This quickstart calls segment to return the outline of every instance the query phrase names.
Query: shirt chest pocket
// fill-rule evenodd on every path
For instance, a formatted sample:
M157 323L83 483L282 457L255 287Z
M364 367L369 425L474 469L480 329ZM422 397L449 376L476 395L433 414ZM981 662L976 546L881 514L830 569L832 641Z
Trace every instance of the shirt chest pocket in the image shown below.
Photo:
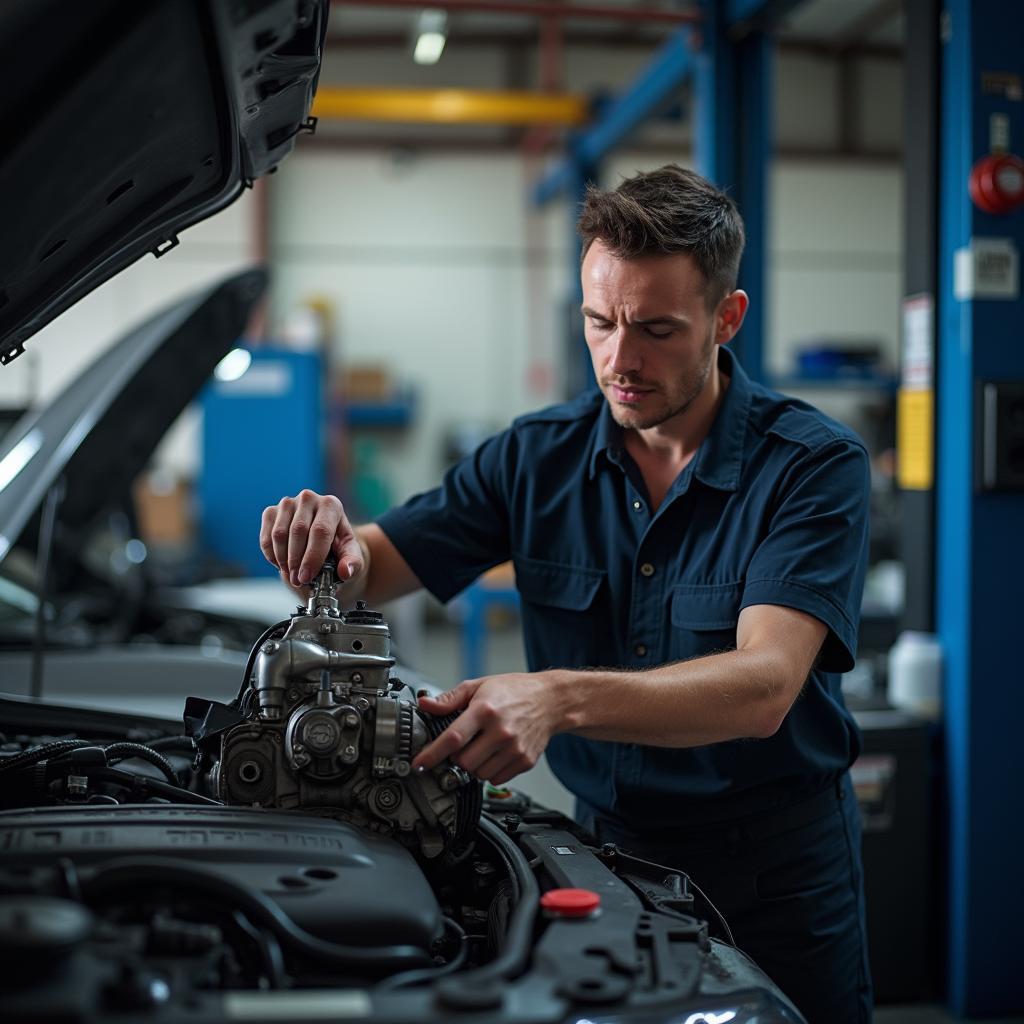
M736 628L743 588L741 583L708 585L696 584L679 584L672 588L670 614L671 629L670 638L670 659L675 660L686 659L736 648Z
M602 570L580 566L575 566L516 556L514 560L517 588L520 592L523 628L531 668L587 666L607 662L607 601L603 584L607 574Z
M592 607L605 575L603 570L579 566L574 566L517 556L513 558L517 587L524 601L551 609L569 612L585 612Z

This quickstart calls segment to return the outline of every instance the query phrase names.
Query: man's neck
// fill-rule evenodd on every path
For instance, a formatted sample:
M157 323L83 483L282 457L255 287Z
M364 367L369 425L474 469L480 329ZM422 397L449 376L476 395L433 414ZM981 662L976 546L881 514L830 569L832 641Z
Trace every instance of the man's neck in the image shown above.
M710 430L729 385L729 377L719 371L716 359L704 389L687 409L661 424L644 430L626 430L623 444L641 472L652 508L659 508L676 479L691 461Z
M710 431L729 384L729 377L720 371L716 360L713 365L706 384L701 392L687 408L670 419L651 428L625 431L625 445L635 459L675 466L678 472L690 461Z

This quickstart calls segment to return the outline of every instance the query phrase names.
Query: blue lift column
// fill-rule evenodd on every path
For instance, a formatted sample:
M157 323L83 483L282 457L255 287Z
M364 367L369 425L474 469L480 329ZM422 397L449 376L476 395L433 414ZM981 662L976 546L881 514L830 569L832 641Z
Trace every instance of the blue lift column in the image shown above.
M575 227L589 186L600 184L600 167L597 159L590 159L581 152L579 139L573 139L573 155L569 168L569 186L567 192L570 205L570 252L574 255L571 270L572 291L569 321L572 326L569 339L570 349L568 354L565 387L566 397L571 397L596 387L596 380L591 359L585 339L583 318L579 311L584 299L580 271L582 255L582 243Z
M534 186L532 198L537 205L542 205L564 192L568 192L574 240L577 215L588 181L596 181L601 160L625 140L636 128L673 98L690 72L692 65L691 29L685 25L668 38L637 77L610 105L601 118L574 138L567 155ZM570 364L570 391L594 385L593 372L580 330L578 362ZM578 281L580 245L576 239L571 249L574 256L572 275ZM583 299L577 283L577 306Z
M697 171L729 192L738 205L746 226L746 248L740 270L739 286L749 294L751 303L743 328L731 345L749 375L759 381L765 380L764 350L768 323L768 192L773 151L773 42L768 30L794 3L769 3L747 0L714 3L705 1L701 48L695 65L695 165Z
M1020 932L1024 911L1021 731L1024 726L1024 679L1020 646L1024 592L1024 392L1011 384L1024 382L1024 304L1020 298L1019 255L1024 243L1024 210L998 215L982 212L970 199L967 180L976 161L1003 148L1019 154L1024 147L1024 7L999 0L946 0L942 29L942 109L938 349L937 628L945 654L945 771L949 828L948 913L948 1001L955 1014L975 1016L1007 1014L1024 1010Z

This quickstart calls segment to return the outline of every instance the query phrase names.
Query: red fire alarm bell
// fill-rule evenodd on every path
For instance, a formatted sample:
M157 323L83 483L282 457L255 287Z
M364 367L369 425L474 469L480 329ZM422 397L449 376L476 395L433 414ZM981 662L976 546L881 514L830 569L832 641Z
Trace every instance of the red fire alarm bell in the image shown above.
M985 212L998 215L1011 213L1024 204L1024 160L1013 154L990 154L977 162L972 169L969 180L969 192L974 203Z

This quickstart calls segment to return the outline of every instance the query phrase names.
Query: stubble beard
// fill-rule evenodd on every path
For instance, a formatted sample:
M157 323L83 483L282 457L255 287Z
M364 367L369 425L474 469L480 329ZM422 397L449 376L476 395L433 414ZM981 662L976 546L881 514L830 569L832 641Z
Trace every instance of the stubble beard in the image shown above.
M667 396L663 408L643 412L620 407L609 395L611 382L605 381L602 388L614 421L623 429L646 430L657 426L685 412L702 393L709 379L712 365L711 354L714 348L713 339L709 338L704 350L700 368L696 376L682 381L682 393L674 396ZM651 386L640 380L627 379L613 381L621 386L633 385L642 387Z

